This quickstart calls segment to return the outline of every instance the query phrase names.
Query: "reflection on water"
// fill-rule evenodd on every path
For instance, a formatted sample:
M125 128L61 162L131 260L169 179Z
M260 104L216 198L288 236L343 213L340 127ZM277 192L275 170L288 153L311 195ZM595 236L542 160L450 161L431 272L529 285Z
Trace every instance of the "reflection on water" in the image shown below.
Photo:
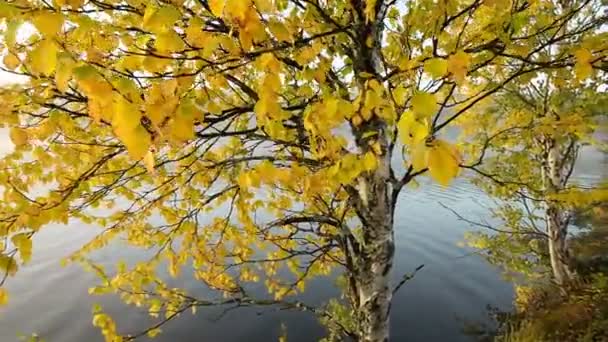
M437 201L471 215L483 215L483 210L477 203L482 195L462 179L446 190L426 182L417 189L407 189L402 193L396 215L396 252L395 279L425 263L424 268L396 294L394 301L392 331L395 340L423 341L445 339L464 341L468 339L461 332L463 319L484 319L486 303L508 308L512 298L510 285L502 281L496 271L476 256L461 257L471 251L456 246L467 227L457 221ZM101 302L106 310L114 315L120 328L132 332L144 327L148 319L146 313L136 308L124 306L115 296L89 298L86 291L95 281L94 275L83 272L78 265L59 267L59 259L95 234L95 229L76 225L43 230L35 243L37 251L31 264L21 270L8 286L12 294L10 305L0 313L0 341L14 341L17 332L36 332L50 342L101 341L101 335L90 323L92 302ZM324 331L308 313L277 312L269 309L248 308L231 311L217 321L222 309L201 310L195 315L186 314L166 326L157 341L241 341L245 338L255 341L276 340L280 333L282 323L286 324L290 341L314 341L323 336ZM311 303L320 303L338 294L329 280L319 279L312 282L302 299ZM96 258L110 264L117 260L136 256L136 252L120 246L113 246L99 253ZM204 291L194 279L180 279L178 286L187 288L195 294Z
M454 218L439 202L469 217L481 217L487 214L482 205L489 199L461 178L447 190L425 181L418 189L408 188L402 193L396 213L396 248L395 280L424 263L424 268L395 295L393 304L391 332L394 341L467 341L472 339L462 333L464 321L485 321L487 304L503 309L509 309L512 301L512 286L501 279L497 270L478 257L470 254L471 250L456 246L468 227ZM42 231L35 241L36 252L31 263L7 284L12 296L9 305L0 311L0 342L17 341L16 333L37 333L49 342L103 341L100 333L91 324L91 305L99 301L115 318L121 331L134 332L144 327L148 321L146 313L133 307L125 307L115 296L89 298L87 290L95 281L93 275L84 272L76 264L60 268L58 260L95 234L95 229L85 226L73 225L69 227L56 227ZM308 313L274 311L267 309L247 308L230 311L218 321L221 309L201 310L195 315L186 314L165 326L164 331L156 340L163 341L276 341L283 323L287 326L289 341L314 341L323 336L324 331ZM320 303L338 294L329 281L318 279L310 284L303 300L313 303ZM98 253L97 258L111 265L115 260L134 258L137 253L117 244ZM598 174L598 157L585 155L577 172L580 178ZM204 291L195 280L185 278L174 284L189 289L195 295Z

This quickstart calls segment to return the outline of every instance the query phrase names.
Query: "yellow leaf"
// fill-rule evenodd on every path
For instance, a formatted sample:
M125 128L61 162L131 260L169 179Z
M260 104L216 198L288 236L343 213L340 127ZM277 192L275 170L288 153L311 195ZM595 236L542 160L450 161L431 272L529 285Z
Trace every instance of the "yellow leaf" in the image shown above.
M160 58L153 56L145 56L142 63L144 68L148 71L153 72L163 72L166 68L171 62L171 59L165 58Z
M225 4L226 0L208 0L208 4L211 10L212 14L213 14L217 17L221 17L223 14Z
M32 254L32 242L29 236L25 233L21 233L15 235L11 237L11 241L19 251L23 263L27 263L30 259Z
M428 154L429 150L424 141L419 143L415 144L410 147L410 162L414 172L422 170L426 168L428 164Z
M574 67L574 71L577 79L582 80L588 77L592 74L593 69L592 68L591 61L593 57L591 53L588 49L581 48L575 51L574 55L576 59L576 63Z
M445 59L439 58L428 59L424 64L424 70L430 75L434 78L439 78L443 76L447 73L448 69L448 63Z
M0 253L0 275L1 273L4 277L4 273L5 273L12 276L13 275L17 272L18 268L17 263L13 258Z
M85 0L67 0L67 4L73 9L77 9L83 6Z
M179 141L186 141L192 139L195 135L194 126L196 118L196 109L193 104L190 100L185 99L181 101L181 102L172 121L171 126L171 134Z
M103 122L107 123L112 121L113 115L114 114L111 96L110 94L107 98L97 97L88 99L88 112L89 116L93 118L97 123Z
M153 5L148 5L144 13L144 17L142 23L144 28L152 32L158 34L170 30L174 26L175 22L181 18L181 13L177 9L172 6L164 6L158 9Z
M416 61L418 60L411 60L404 56L398 60L398 66L400 70L404 71L408 71L416 67L418 62Z
M375 6L376 2L374 1L366 1L365 4L364 12L365 16L367 22L370 22L374 20L376 14L375 11Z
M130 70L128 71L138 70L141 66L144 59L144 57L143 56L131 55L127 55L129 56L124 56L121 60L118 66L123 70Z
M155 48L161 52L166 53L170 53L180 51L184 49L184 43L181 38L174 30L169 30L158 34L157 35L155 44Z
M144 164L146 168L150 174L154 174L154 168L155 164L154 155L152 151L148 151L144 157L143 160Z
M14 54L10 52L9 52L4 56L3 60L3 64L10 70L15 70L21 63L21 62L18 57Z
M120 130L129 131L134 129L140 125L142 114L138 107L133 104L120 95L115 95L114 98L113 108L112 125L116 130Z
M376 156L375 154L371 152L366 152L363 158L363 165L365 170L367 171L371 171L377 168L377 161Z
M393 94L395 101L399 106L403 106L405 103L407 99L407 91L403 86L399 86L393 90Z
M302 49L301 49L296 56L295 59L299 64L307 64L317 57L315 50L309 47L306 48ZM373 76L372 74L364 72L363 72L358 75L362 78L369 78Z
M204 22L199 18L196 17L189 20L188 26L185 31L186 37L187 42L191 45L197 47L203 47L206 45L205 43L210 37L208 33L203 30Z
M574 52L574 55L578 63L590 63L593 57L591 53L588 49L582 48L580 48Z
M281 79L278 74L273 74L271 73L266 75L263 80L263 86L265 88L261 90L262 96L276 97L276 93L281 89Z
M414 95L412 99L412 110L417 116L422 118L434 115L437 111L439 107L433 94L421 92Z
M59 13L48 12L44 12L39 14L33 19L33 23L37 30L46 38L51 38L57 35L61 31L64 21L63 16Z
M267 13L273 11L273 5L272 0L254 0L256 7L260 12Z
M161 333L161 329L157 328L153 329L152 329L147 332L147 336L151 338L153 338L160 334Z
M175 96L177 88L178 88L178 81L174 78L171 79L166 81L161 82L160 85L160 89L161 93L164 98L170 98L174 96Z
M324 112L325 116L324 119L331 121L332 119L335 120L338 113L339 108L338 107L338 100L335 98L330 98L324 101Z
M275 19L273 19L269 21L269 28L271 32L276 38L277 40L282 41L290 41L291 39L291 35L290 33L284 24L279 21Z
M252 48L253 44L253 37L249 31L245 30L240 30L239 33L239 39L244 50L248 51Z
M14 127L10 129L9 136L13 144L17 146L25 145L28 141L29 138L27 132L23 129Z
M60 52L57 57L57 64L55 74L55 82L57 89L65 93L69 88L68 84L71 77L75 62L71 58L67 53Z
M450 55L447 62L448 64L447 68L449 72L453 75L455 81L459 86L463 83L469 67L471 61L469 55L462 51L457 52L457 53Z
M46 39L36 45L36 47L30 52L29 56L31 60L31 67L34 72L38 74L48 75L52 74L56 67L57 60L56 56L58 49L55 43L52 40Z
M0 2L0 19L9 18L15 17L18 16L20 11L13 5L17 5L11 2L3 1L4 2Z
M373 47L374 40L372 36L368 36L365 42L367 47L371 48L372 47Z
M443 186L448 186L451 180L457 176L459 171L460 157L455 147L444 141L435 139L429 149L428 156L428 167L431 177Z
M398 127L399 135L401 142L406 145L412 145L424 141L430 132L429 128L428 123L425 119L422 121L416 119L414 113L410 111L405 111L402 115L398 123Z
M175 7L169 5L165 6L162 6L155 14L158 18L159 21L163 21L164 25L163 27L168 29L174 25L176 21L180 19L182 15ZM154 16L151 20L155 20Z
M131 158L138 160L143 158L148 151L151 144L151 139L150 135L146 129L143 126L139 125L134 129L123 128L116 130L118 136L126 147Z
M89 62L94 63L101 64L103 61L105 57L103 52L95 47L96 46L90 46L86 51L86 57Z
M8 20L5 22L5 26L2 31L4 42L9 49L14 48L17 42L17 33L19 29L22 24L21 20L14 19L12 20ZM9 15L8 18L12 18Z
M149 30L150 23L155 13L157 12L158 8L153 5L155 4L149 2L144 12L144 14L142 22L144 28L148 28Z
M101 99L105 101L111 99L112 93L112 87L96 70L96 69L88 65L84 65L73 69L73 75L79 86L85 93L89 97Z
M239 22L243 24L246 22L246 19L249 9L252 5L251 0L226 0L225 3L226 3L223 7L226 12L226 15ZM244 25L245 27L248 25Z
M8 302L8 294L6 290L4 288L0 287L0 306L6 305Z
M361 114L364 119L367 120L371 119L372 115L374 114L374 110L379 107L383 100L380 94L372 89L369 89L365 94L364 103L361 109Z
M590 76L592 74L593 70L591 64L582 64L576 63L574 69L574 70L577 80L583 80Z
M372 78L374 75L368 72L363 72L359 73L359 75L360 77L365 79L370 78Z
M136 84L136 83L131 80L127 78L121 77L112 79L112 84L117 91L126 99L131 102L135 104L139 104L143 102L141 97L140 88Z
M273 73L279 73L281 65L279 61L276 59L272 53L263 53L257 60L260 69L264 69L269 71Z

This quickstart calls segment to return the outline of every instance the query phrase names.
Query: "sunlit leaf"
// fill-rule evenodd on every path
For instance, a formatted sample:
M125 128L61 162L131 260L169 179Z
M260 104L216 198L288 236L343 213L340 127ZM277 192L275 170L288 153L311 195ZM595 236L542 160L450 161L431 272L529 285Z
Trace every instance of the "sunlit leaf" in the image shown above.
M421 92L414 95L412 99L412 111L420 117L427 117L436 114L439 107L433 94Z
M211 9L211 11L215 16L220 17L223 15L224 8L226 0L209 0L209 6Z
M581 48L575 51L574 54L576 58L576 63L574 67L575 72L577 79L582 80L590 76L593 70L592 68L591 61L593 57L591 53L588 49Z
M463 83L469 67L471 60L470 55L462 51L456 53L449 56L447 62L447 69L453 76L456 83L460 85Z
M11 236L11 240L14 245L18 250L23 263L27 263L30 259L32 254L32 242L29 236L25 233L21 233Z
M439 58L428 59L424 64L424 69L431 77L435 78L439 78L443 76L447 73L448 69L448 63L445 59Z
M29 138L27 132L23 129L14 127L10 129L9 136L13 144L17 146L19 146L23 145L27 143Z
M55 70L57 62L56 54L58 50L57 45L53 41L49 39L45 39L36 45L29 55L31 62L31 67L34 72L40 74L44 75L48 75L52 74Z
M430 131L428 124L426 120L418 120L415 116L413 112L407 111L402 114L400 119L398 123L398 127L399 135L401 142L406 145L412 145L420 142L425 140L428 135Z
M33 23L37 30L45 37L52 37L58 34L61 30L63 25L64 19L61 13L57 13L44 11L34 17Z
M459 171L460 158L458 152L455 147L444 141L440 140L434 140L428 151L428 166L429 172L432 178L445 187L458 175Z
M13 275L17 272L18 268L17 261L12 257L2 254L0 254L0 273L4 274L5 273L9 275Z
M15 70L21 63L20 59L14 54L13 53L9 53L4 56L3 60L3 64L10 70Z
M144 157L143 160L145 166L149 173L152 174L154 173L154 169L155 161L154 155L152 151L148 151Z

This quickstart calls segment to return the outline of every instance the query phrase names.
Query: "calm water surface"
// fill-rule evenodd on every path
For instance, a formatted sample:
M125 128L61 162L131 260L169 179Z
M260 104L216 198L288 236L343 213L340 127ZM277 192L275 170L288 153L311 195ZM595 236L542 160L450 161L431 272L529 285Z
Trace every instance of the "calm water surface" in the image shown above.
M478 219L487 216L488 198L462 178L446 190L424 181L418 189L408 188L402 192L396 214L396 260L394 274L395 280L424 263L424 268L395 295L393 303L391 333L394 341L472 341L472 337L462 333L466 321L487 321L487 305L509 310L513 297L513 286L502 279L498 270L467 249L457 245L469 227L440 205L440 202L467 217ZM135 332L144 328L149 321L147 314L141 310L123 305L115 296L89 297L86 290L97 282L94 276L83 271L78 265L60 266L59 260L95 234L95 228L78 225L45 229L36 238L34 259L8 282L8 289L11 294L9 305L0 311L0 342L18 341L17 333L37 333L48 342L94 342L103 340L98 330L91 325L91 305L98 302L116 319L120 331ZM217 321L220 310L200 308L196 315L186 314L165 326L162 333L155 341L261 341L277 341L283 323L287 328L289 341L315 341L324 336L324 331L308 313L281 312L252 308L233 310ZM600 177L607 160L599 154L584 153L576 173L579 179L592 181ZM319 279L312 282L302 299L311 303L320 303L338 294L328 279ZM95 257L110 264L120 259L136 259L139 253L117 244L99 253ZM205 292L195 280L185 278L171 284L189 289L195 295Z

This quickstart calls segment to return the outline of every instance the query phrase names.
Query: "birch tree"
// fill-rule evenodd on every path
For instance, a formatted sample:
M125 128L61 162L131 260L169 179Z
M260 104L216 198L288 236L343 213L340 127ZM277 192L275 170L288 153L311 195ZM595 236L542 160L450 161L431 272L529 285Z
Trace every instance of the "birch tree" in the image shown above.
M596 137L599 129L605 124L604 117L608 99L603 90L607 85L606 73L595 74L587 67L579 64L574 67L575 78L560 69L539 73L535 79L522 79L504 87L480 113L462 119L466 130L473 133L464 138L469 139L468 148L474 162L466 167L477 173L477 182L502 203L494 213L502 221L498 230L486 223L475 224L495 231L490 233L472 234L470 241L474 246L492 251L491 259L500 264L506 264L513 271L522 271L531 276L538 268L538 261L546 256L554 280L561 288L571 284L576 276L572 267L573 260L568 247L568 230L577 214L607 200L608 193L602 184L584 184L572 178L579 152L585 144L605 149L605 143ZM590 57L589 50L583 47L573 53L578 61L586 61ZM550 46L544 51L548 57L562 54L563 46ZM569 11L571 3L560 3L555 10L563 13ZM562 32L567 33L570 27L563 27Z
M546 262L556 283L562 287L571 284L575 277L572 267L574 259L568 247L568 232L577 214L588 210L606 200L608 193L602 184L585 184L572 178L581 148L585 145L597 146L602 144L594 139L594 135L601 122L604 109L608 103L608 98L596 92L597 84L593 82L575 89L563 85L558 88L552 85L555 78L530 83L513 89L506 89L484 113L491 119L487 123L490 131L479 134L471 149L483 150L486 157L483 166L473 165L469 167L478 174L475 182L500 201L493 214L501 221L496 227L489 224L475 224L495 231L469 235L469 240L476 248L487 249L492 254L490 258L496 263L506 265L509 270L535 276Z

